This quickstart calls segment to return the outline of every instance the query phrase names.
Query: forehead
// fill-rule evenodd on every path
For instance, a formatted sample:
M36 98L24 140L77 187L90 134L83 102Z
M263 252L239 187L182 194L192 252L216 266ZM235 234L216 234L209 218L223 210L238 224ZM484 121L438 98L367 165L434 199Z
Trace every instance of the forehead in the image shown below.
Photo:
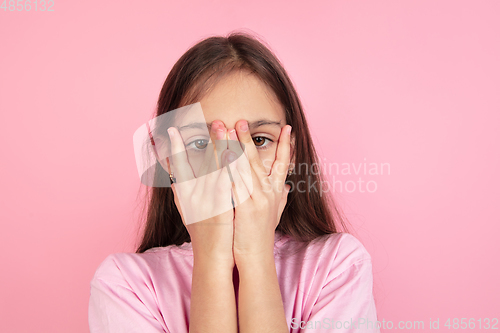
M284 126L286 124L285 113L282 106L269 88L253 74L243 71L237 71L227 75L214 85L211 90L201 98L200 102L207 124L215 120L221 120L229 128L234 128L235 123L239 120L244 119L250 122L264 119L279 122Z

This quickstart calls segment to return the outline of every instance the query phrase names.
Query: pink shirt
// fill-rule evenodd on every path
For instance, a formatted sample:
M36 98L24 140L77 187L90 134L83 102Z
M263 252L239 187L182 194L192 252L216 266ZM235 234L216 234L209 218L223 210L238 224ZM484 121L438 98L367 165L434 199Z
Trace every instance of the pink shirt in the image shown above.
M345 233L338 233L322 237L305 247L299 248L299 243L288 236L276 232L275 239L275 263L287 322L291 332L378 332L376 312L372 291L372 267L370 255L359 241L352 235ZM131 253L119 253L108 256L98 268L91 283L89 310L90 333L116 332L126 332L154 333L161 332L178 333L189 332L190 301L193 258L191 243L185 243L180 246L172 246L153 248L141 254Z

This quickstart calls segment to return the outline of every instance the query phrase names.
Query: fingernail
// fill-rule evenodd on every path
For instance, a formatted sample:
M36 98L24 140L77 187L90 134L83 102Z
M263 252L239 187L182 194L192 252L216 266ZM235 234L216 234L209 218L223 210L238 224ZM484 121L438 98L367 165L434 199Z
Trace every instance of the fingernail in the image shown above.
M216 133L218 128L219 128L219 123L217 122L213 122L211 126L211 128L212 132Z
M292 129L292 128L289 124L288 127L286 131L287 131L287 134L290 134Z
M233 128L230 132L229 130L229 139L232 140L236 141L238 140L237 137L236 132Z
M239 125L240 130L244 132L248 130L248 125L247 121L244 121L241 125L240 123L240 127Z
M221 140L225 138L225 129L221 128L220 127L217 131L217 137L216 135L217 140Z
M172 128L168 128L168 130L167 130L170 137L171 137L175 136L175 132L173 128L171 127Z

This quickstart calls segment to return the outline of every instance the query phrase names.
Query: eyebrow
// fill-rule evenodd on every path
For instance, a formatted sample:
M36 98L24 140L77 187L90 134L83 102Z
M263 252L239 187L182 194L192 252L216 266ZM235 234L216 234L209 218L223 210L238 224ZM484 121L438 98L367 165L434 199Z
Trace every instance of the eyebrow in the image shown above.
M247 123L249 124L249 129L254 129L259 127L268 125L281 127L281 122L277 121L274 121L266 119L263 119ZM208 128L208 131L212 130L211 129L211 124L209 123L194 122L186 125L182 126L179 127L179 131L190 129L203 129Z

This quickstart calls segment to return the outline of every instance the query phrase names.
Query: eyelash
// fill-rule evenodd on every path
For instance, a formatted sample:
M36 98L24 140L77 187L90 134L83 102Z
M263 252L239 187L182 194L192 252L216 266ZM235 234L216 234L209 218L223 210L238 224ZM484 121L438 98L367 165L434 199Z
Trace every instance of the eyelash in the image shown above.
M255 141L254 143L255 147L259 150L264 150L268 149L270 144L274 142L274 141L266 137L262 136L256 136L251 138L254 139L258 138L266 140L263 146L259 146L255 145ZM186 145L186 149L190 149L189 147L197 142L202 141L208 144L208 140L206 139L195 139ZM206 149L205 148L201 149L193 148L191 148L192 151L197 152L202 152Z

